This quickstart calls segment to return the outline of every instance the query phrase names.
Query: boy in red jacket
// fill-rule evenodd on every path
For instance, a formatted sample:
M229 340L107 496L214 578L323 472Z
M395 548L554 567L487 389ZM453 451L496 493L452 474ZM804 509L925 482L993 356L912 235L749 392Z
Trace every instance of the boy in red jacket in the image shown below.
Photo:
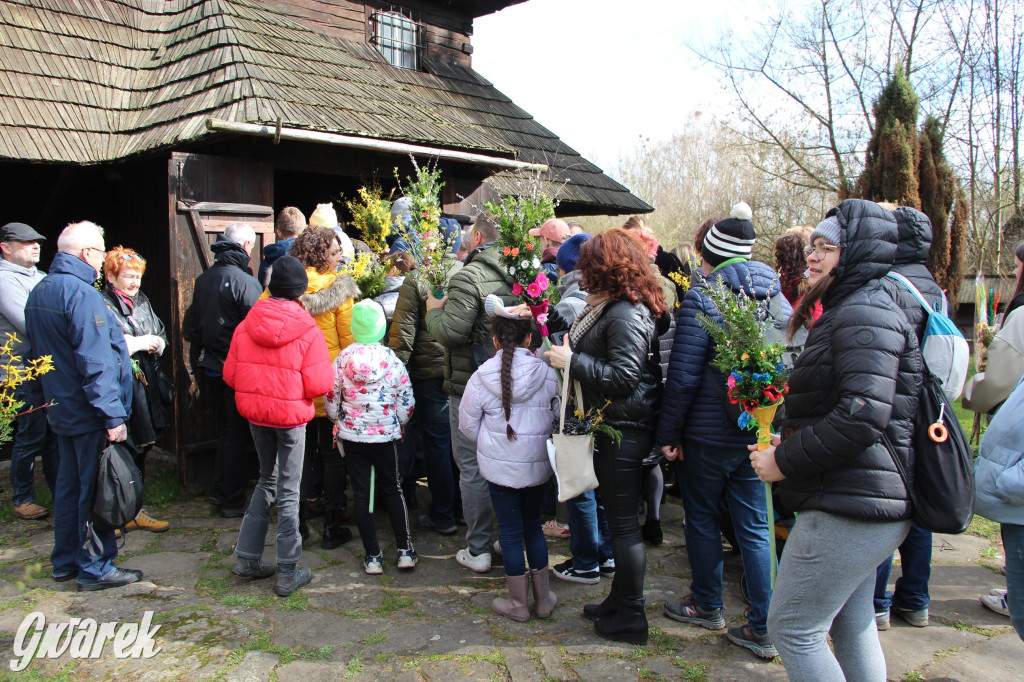
M277 541L276 545L278 576L274 591L280 596L287 596L311 581L310 568L296 568L302 552L298 523L299 487L303 465L306 423L314 417L313 400L328 393L333 384L333 374L325 341L315 322L296 300L307 290L306 270L295 257L283 256L275 262L269 285L270 298L258 301L235 330L224 367L224 381L235 390L238 412L249 421L260 460L260 477L242 522L232 572L242 577L265 578L275 573L273 566L261 562L269 521L269 511L276 498L278 509Z

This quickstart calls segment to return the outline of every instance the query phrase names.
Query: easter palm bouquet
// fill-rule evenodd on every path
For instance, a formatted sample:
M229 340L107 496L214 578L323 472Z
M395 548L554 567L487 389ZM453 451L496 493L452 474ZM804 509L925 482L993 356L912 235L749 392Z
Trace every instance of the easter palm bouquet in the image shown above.
M25 404L15 398L15 390L24 383L35 380L40 376L53 370L52 356L48 355L29 360L23 364L22 359L15 351L19 341L15 334L7 333L6 341L0 347L0 409L0 444L11 440L14 420L19 416L53 405L50 403L25 409Z
M552 290L551 283L541 267L539 240L529 235L529 230L540 226L547 220L555 217L553 200L543 194L529 195L504 195L499 202L486 202L483 207L493 218L499 229L498 245L500 262L513 280L512 293L529 306L542 336L547 338L548 332L546 326L550 294Z
M447 235L441 226L441 211L440 192L445 184L440 180L441 172L437 165L419 165L413 157L414 177L407 176L404 182L399 178L397 167L394 171L400 192L411 201L409 225L400 221L396 228L408 244L410 254L424 277L429 283L435 296L441 298L444 294L447 274L451 264L445 258L450 252L455 237Z
M768 300L760 300L747 294L745 290L736 293L726 286L720 275L714 284L710 283L705 291L722 318L721 324L705 313L697 313L698 322L714 342L717 354L711 364L727 377L727 395L730 403L739 405L743 410L737 420L741 428L758 430L759 446L767 447L770 442L770 425L777 409L788 392L788 371L781 360L786 347L779 343L770 342L766 336L768 321Z

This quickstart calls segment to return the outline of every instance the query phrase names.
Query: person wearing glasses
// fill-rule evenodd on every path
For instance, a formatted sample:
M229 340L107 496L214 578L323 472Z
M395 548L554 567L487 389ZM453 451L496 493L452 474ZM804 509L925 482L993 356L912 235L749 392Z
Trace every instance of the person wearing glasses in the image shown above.
M80 591L104 590L140 581L143 572L114 565L118 552L114 530L101 530L92 524L91 508L100 452L108 443L126 441L132 390L132 381L129 354L121 328L93 284L103 269L105 250L103 229L90 221L67 226L57 240L58 251L47 276L31 291L25 308L26 324L35 357L51 356L55 370L40 376L44 398L53 404L46 409L49 424L57 435L60 460L54 500L54 546L51 554L52 576L57 583L76 579Z
M903 542L911 525L910 497L894 461L899 460L906 471L914 468L913 434L924 366L914 328L880 282L893 266L897 252L897 221L891 213L870 200L848 199L831 211L812 233L807 263L810 287L789 322L790 335L806 321L815 302L821 301L824 312L811 328L805 347L791 372L782 435L772 437L772 446L760 452L750 445L752 466L762 481L780 483L777 494L785 508L798 514L782 556L767 618L768 631L791 680L886 679L886 665L876 629L873 599L877 568Z
M165 428L170 425L173 396L173 384L160 367L160 359L167 345L165 326L155 313L149 300L140 290L142 278L147 262L134 250L118 246L106 253L103 267L105 282L103 293L106 304L120 324L132 362L133 380L132 412L129 424L136 451L135 462L144 478L146 455ZM153 532L165 532L169 527L169 523L152 518L145 510L141 510L135 519L127 524L126 531L143 530Z

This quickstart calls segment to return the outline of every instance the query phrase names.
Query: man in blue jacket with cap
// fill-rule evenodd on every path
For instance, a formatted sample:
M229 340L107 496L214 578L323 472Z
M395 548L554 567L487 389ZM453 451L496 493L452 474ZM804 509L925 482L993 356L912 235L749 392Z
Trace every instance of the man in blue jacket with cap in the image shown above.
M26 326L35 356L51 355L56 370L40 377L45 399L55 403L46 409L50 426L57 435L60 460L54 502L54 546L51 556L53 578L60 583L77 577L79 591L100 590L125 585L142 579L142 571L120 568L112 563L118 552L114 532L94 528L91 518L91 506L99 456L108 441L118 442L126 440L132 388L131 364L121 327L93 284L101 273L105 255L104 230L90 221L67 225L57 240L58 252L47 275L30 293L26 307Z

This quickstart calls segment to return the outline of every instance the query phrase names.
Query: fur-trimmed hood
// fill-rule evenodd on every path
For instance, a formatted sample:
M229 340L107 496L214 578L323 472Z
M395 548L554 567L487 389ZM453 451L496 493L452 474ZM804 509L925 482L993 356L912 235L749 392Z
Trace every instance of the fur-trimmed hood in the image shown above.
M314 317L339 308L346 300L359 298L360 292L351 275L330 273L324 274L318 272L314 269L307 267L306 271L309 281L307 292L300 297L300 301L305 309Z

